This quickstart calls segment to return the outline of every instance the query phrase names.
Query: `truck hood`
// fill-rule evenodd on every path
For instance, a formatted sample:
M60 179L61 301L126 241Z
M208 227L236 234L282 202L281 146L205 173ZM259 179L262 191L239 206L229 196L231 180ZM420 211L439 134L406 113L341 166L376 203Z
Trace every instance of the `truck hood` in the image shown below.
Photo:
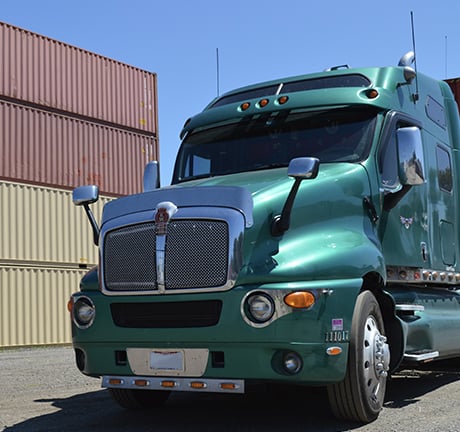
M272 236L271 225L274 217L280 214L293 184L294 180L288 177L286 168L248 172L197 180L115 200L104 206L102 225L118 217L133 213L151 211L153 216L156 205L163 201L172 201L179 207L227 207L239 210L245 216L245 228L243 244L243 262L237 281L242 284L316 279L336 277L357 277L376 267L383 268L383 261L377 252L374 229L363 203L363 198L371 193L366 168L359 164L345 163L321 164L318 176L314 179L306 179L301 183L292 211L290 229L281 236Z

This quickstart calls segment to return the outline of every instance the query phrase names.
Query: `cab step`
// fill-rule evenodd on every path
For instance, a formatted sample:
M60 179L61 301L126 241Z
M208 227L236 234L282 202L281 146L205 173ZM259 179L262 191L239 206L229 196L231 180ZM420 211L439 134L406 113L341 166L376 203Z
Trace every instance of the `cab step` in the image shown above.
M412 352L404 354L404 360L410 362L428 362L433 360L438 357L439 357L439 352L437 351L422 350L420 351Z

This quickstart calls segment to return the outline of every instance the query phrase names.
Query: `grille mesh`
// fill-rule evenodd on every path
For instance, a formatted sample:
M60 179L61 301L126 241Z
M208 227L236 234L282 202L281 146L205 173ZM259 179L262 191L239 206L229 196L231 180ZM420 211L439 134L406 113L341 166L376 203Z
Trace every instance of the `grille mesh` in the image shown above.
M203 288L222 286L227 282L228 256L228 227L226 222L210 220L183 220L171 222L168 226L168 233L166 238L165 269L165 288L169 290ZM106 289L114 291L136 291L157 290L156 257L156 239L154 222L129 226L109 232L105 237L104 246L104 279Z
M104 264L105 284L107 289L115 291L134 291L153 290L157 289L156 279L155 252L156 242L155 231L155 227L153 223L147 223L127 227L111 232L106 236L104 244Z
M215 221L188 221L169 224L166 246L165 285L167 289L177 289L190 287L201 288L225 285L227 278L227 258L228 244L227 223Z

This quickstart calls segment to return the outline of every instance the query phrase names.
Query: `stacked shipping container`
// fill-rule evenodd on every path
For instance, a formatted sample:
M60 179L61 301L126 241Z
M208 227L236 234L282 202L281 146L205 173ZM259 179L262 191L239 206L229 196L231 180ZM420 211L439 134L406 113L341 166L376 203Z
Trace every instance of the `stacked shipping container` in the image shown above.
M100 216L103 204L114 197L142 191L142 171L149 160L158 159L158 131L156 75L10 25L0 22L0 230L2 238L0 245L0 346L70 343L70 324L65 312L67 299L78 287L79 280L87 268L97 263L97 250L92 244L92 236L83 211L72 206L70 189L83 184L98 184L103 196L95 209L96 217Z

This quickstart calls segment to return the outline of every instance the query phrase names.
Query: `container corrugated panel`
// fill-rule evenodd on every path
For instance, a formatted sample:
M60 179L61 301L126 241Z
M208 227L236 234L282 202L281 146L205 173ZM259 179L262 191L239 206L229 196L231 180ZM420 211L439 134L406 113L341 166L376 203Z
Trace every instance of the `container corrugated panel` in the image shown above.
M0 181L0 263L28 262L35 265L49 266L55 263L65 263L66 267L97 264L98 260L98 253L97 248L93 243L92 231L83 208L73 205L71 191ZM103 205L109 201L109 197L102 197L91 207L97 221L101 218Z
M104 195L123 195L141 192L143 171L147 162L157 158L157 141L153 136L83 120L0 100L0 178L22 182L70 188L85 184L97 184Z
M110 122L132 128L151 132L157 136L158 117L156 112L157 98L157 83L156 74L136 68L76 47L0 22L0 94L9 97Z
M69 314L66 306L72 292L77 291L81 277L85 274L85 270L58 268L36 268L25 266L12 267L0 265L0 347L71 343L71 331Z

